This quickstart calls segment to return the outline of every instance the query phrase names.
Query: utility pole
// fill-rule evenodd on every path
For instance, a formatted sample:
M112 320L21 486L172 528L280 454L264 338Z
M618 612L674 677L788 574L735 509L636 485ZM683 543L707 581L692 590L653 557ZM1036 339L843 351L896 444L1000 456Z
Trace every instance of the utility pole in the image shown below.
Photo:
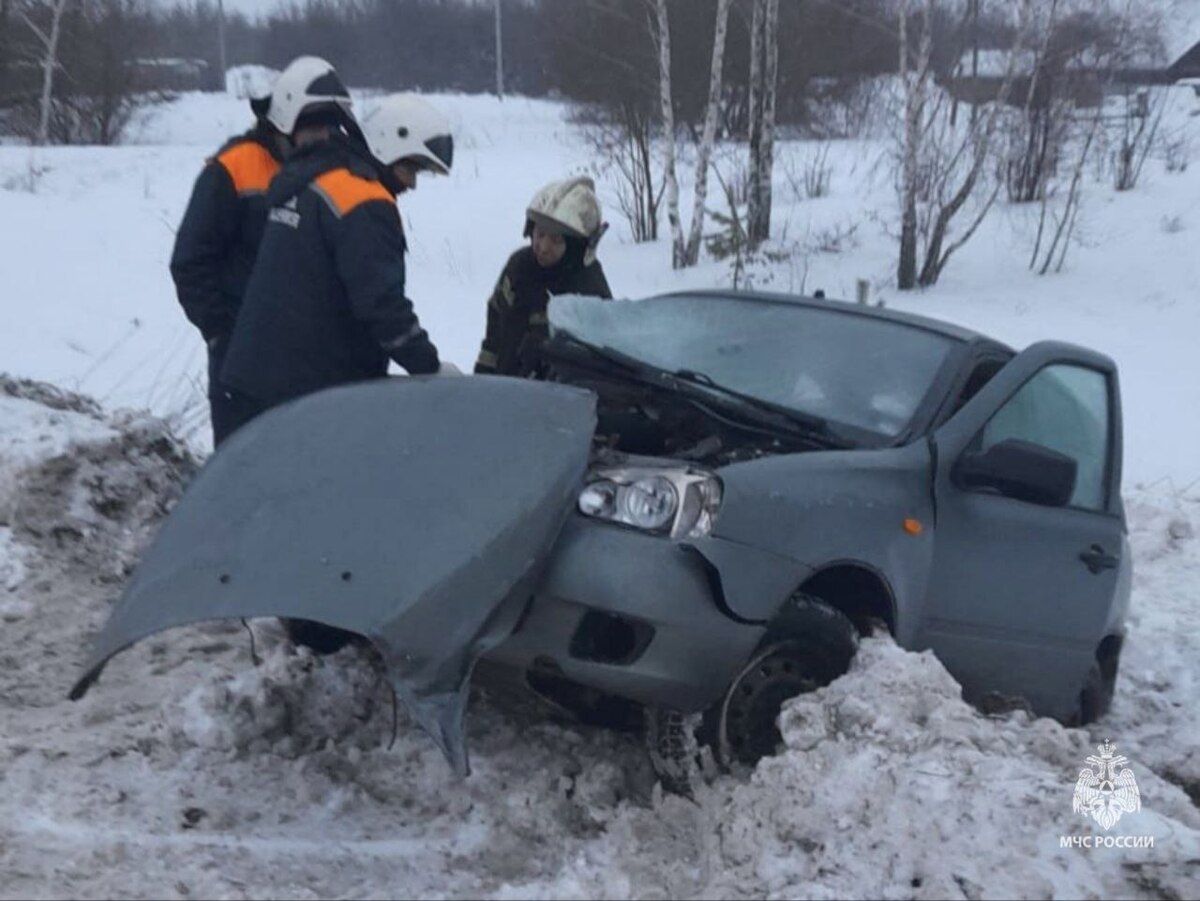
M223 0L217 0L217 8L218 44L220 73L219 78L220 90L224 91L227 87L226 82L228 68L227 59L224 4Z
M504 96L504 79L502 33L502 13L501 0L494 0L495 18L495 46L496 68L496 92L498 99L503 100Z

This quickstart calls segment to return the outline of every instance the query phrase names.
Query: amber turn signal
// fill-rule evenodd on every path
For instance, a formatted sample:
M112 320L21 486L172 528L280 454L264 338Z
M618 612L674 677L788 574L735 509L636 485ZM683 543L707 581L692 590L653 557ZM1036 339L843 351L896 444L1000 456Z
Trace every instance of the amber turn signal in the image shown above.
M920 521L912 518L906 518L903 523L903 527L906 533L915 536L922 534L923 530L923 526Z

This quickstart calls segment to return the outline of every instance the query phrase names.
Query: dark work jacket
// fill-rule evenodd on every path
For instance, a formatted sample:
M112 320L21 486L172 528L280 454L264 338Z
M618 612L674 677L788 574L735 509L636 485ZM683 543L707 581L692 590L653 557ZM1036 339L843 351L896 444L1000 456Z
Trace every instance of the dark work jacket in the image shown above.
M268 223L220 378L226 385L269 406L340 384L386 376L389 356L413 375L437 372L440 358L405 295L405 241L394 194L379 180L380 173L365 154L343 137L303 148L290 157L270 188Z
M531 247L525 247L511 255L488 303L486 333L475 368L476 373L538 378L545 375L542 347L548 336L547 307L551 296L577 294L609 299L612 295L599 260L585 266L579 258L569 253L557 266L546 268L540 266Z
M209 392L214 395L219 391L216 377L257 255L267 217L267 190L281 166L269 128L261 126L229 142L208 161L197 179L175 242L170 267L180 302L189 320L199 329L209 348Z

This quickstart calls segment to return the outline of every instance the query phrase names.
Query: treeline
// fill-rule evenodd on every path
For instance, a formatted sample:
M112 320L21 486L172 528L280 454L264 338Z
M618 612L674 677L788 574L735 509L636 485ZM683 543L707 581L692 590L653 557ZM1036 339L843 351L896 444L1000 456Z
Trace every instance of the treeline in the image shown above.
M222 83L217 7L214 0L192 0L167 7L150 0L0 0L0 104L9 110L9 124L38 105L45 51L44 40L55 5L63 5L52 140L114 140L131 107L148 92L189 88L218 89ZM261 64L278 69L299 54L312 53L331 59L351 84L389 89L492 91L496 82L494 3L457 0L306 0L285 6L258 22L233 13L224 18L226 65ZM504 72L507 91L534 96L558 96L603 108L634 107L649 117L657 102L657 62L647 0L502 0ZM782 122L804 121L811 99L848 90L858 80L897 69L897 25L888 0L782 0L780 18L779 117ZM671 0L672 60L679 123L694 128L704 108L716 0ZM735 0L728 33L723 131L734 134L744 129L749 68L751 0ZM949 12L934 17L937 65L946 70L957 59L966 23ZM997 28L972 22L974 33L995 40Z
M216 0L190 0L169 6L150 0L0 0L0 102L11 125L38 106L49 27L55 5L62 4L61 37L55 76L53 140L112 140L139 96L153 91L222 88L221 51ZM319 54L332 61L352 84L384 89L491 91L496 83L493 3L456 0L297 0L258 21L227 12L223 32L226 65L256 64L279 68L300 54ZM622 103L653 104L656 88L656 63L647 0L502 0L505 89L531 96L556 96L608 106ZM781 18L780 115L785 121L803 114L803 98L817 79L853 79L895 69L895 27L887 18L886 0L785 0ZM716 0L671 0L680 122L694 122L701 113ZM749 68L749 0L737 0L728 40L728 125L735 128L744 117L744 97ZM108 112L100 124L79 121L94 118L97 95Z
M149 50L164 32L164 18L149 12L141 0L0 0L0 123L8 132L58 143L115 143L139 101L139 85L154 67Z
M311 53L331 60L351 85L397 90L402 89L483 92L495 87L495 28L493 6L444 0L310 0L283 5L257 23L237 14L227 14L225 26L227 65L259 64L278 69L297 56ZM544 96L550 89L545 73L538 5L518 0L504 0L504 43L507 89L521 93ZM210 0L194 0L157 15L160 28L151 52L166 57L203 59L215 77L220 68L216 4Z
M286 5L257 24L235 15L227 17L228 64L259 63L278 68L300 53L314 53L332 60L352 83L389 89L488 91L495 87L494 4L456 0L307 0ZM507 90L534 96L557 94L577 100L612 100L612 89L631 87L639 94L656 91L656 62L646 0L502 0L504 70ZM780 27L785 39L779 71L785 94L799 92L814 78L870 75L895 70L896 30L885 0L784 0ZM694 84L696 89L681 97L685 119L702 105L716 0L671 0L671 16L676 28L674 62L680 84ZM156 52L163 56L204 58L215 72L219 68L215 3L199 0L161 15L162 31ZM738 0L729 33L729 83L734 90L748 80L750 1Z
M633 105L652 115L658 106L658 56L645 0L543 0L539 5L541 26L554 38L545 42L545 70L552 88L570 99L600 106ZM802 118L816 82L825 87L896 70L895 25L883 0L784 0L780 9L779 116L784 123ZM716 0L671 0L672 79L677 120L693 128L702 119L707 96ZM743 132L746 124L749 78L751 2L737 0L732 9L726 39L723 115L725 132Z
M299 52L316 52L332 60L352 83L392 89L444 89L481 92L495 88L494 4L448 0L309 0L272 15L260 27L257 48L241 48L242 60L280 66ZM657 60L650 21L653 6L644 0L502 0L504 72L506 89L533 96L553 95L587 103L657 102ZM781 16L780 97L796 99L780 106L785 119L802 112L800 99L815 79L863 77L896 70L896 29L885 0L784 0ZM673 54L681 122L697 122L704 104L716 0L672 0ZM738 0L729 31L727 82L730 92L743 96L748 82L751 0Z

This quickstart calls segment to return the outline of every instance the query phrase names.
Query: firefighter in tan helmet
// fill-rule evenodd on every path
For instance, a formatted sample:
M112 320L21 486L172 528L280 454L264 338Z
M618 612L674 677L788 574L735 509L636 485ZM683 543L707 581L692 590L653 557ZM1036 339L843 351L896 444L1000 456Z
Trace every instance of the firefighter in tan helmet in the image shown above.
M596 251L606 229L592 179L579 177L550 183L536 193L527 211L524 235L530 243L513 254L508 261L487 306L487 330L475 368L475 373L540 378L546 373L541 351L548 334L547 305L552 295L575 294L607 299L612 296Z

